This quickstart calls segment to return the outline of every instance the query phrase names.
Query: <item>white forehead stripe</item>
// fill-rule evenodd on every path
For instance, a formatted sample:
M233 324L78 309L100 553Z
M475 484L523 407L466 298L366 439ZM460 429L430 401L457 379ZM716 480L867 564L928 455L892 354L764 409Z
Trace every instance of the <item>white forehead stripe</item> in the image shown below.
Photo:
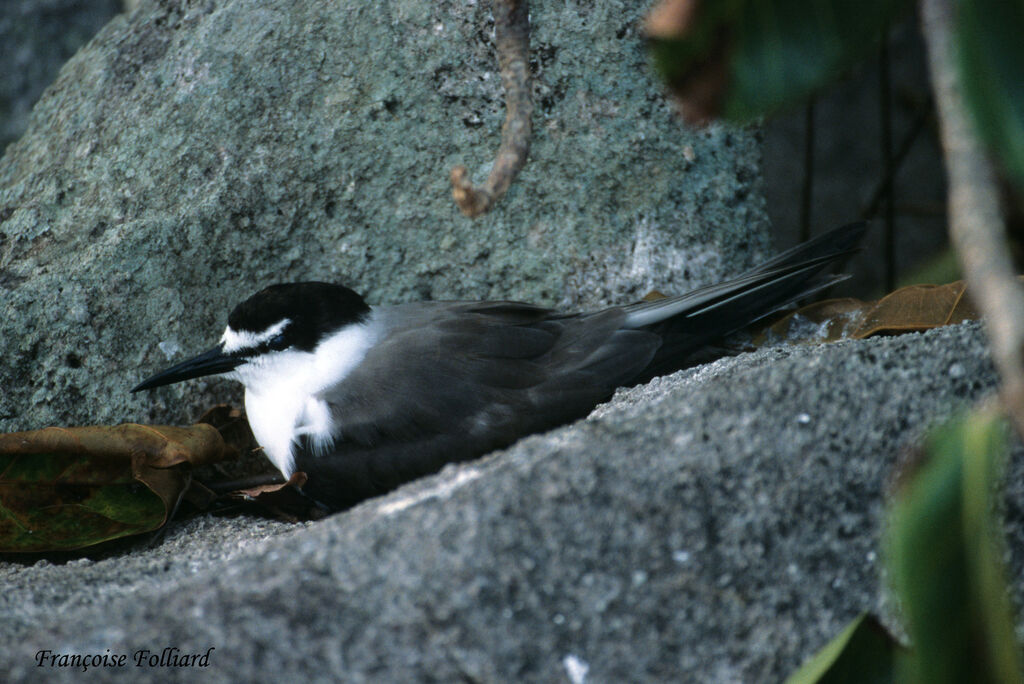
M259 333L244 331L235 331L228 325L221 339L224 346L222 352L228 353L247 348L254 348L269 340L281 332L292 322L287 318L280 321L264 331Z

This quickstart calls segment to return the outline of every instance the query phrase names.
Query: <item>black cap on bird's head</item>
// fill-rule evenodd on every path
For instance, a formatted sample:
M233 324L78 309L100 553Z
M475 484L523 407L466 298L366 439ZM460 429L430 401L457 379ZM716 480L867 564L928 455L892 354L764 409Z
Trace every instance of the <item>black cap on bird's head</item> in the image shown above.
M228 326L220 343L212 349L154 375L133 388L131 393L199 377L229 372L258 355L289 349L311 352L324 337L347 325L365 321L371 309L357 293L341 285L318 282L303 282L272 285L256 293L235 307L228 317Z
M291 347L303 351L312 351L323 337L349 324L362 322L369 314L370 308L357 293L341 285L318 282L303 282L272 285L256 293L235 307L228 317L228 328L237 333L248 333L258 336L285 320L290 321L280 333L286 343L285 348Z

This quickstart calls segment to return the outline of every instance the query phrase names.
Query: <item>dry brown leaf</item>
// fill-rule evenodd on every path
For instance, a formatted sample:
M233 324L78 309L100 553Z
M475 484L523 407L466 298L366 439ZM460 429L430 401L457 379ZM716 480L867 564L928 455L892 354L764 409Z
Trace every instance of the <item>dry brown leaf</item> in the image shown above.
M186 427L130 425L56 428L0 435L0 550L10 552L70 550L158 528L166 522L191 484L191 466L214 461L224 456L225 448L219 433L209 425Z
M876 301L865 301L854 299L836 299L817 302L798 309L769 324L754 335L754 344L761 345L780 339L792 341L834 341L847 338L862 339L876 335L896 334L929 330L936 327L977 319L978 315L966 294L963 280L943 285L913 285L901 288Z

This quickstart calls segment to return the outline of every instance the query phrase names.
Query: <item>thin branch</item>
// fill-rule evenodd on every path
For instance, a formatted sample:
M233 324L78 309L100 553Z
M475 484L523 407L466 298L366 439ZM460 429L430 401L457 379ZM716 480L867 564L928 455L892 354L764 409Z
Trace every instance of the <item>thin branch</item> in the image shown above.
M810 239L811 231L813 194L815 139L815 103L813 97L808 103L805 109L804 138L803 179L801 193L800 241L805 242Z
M233 480L228 480L204 483L207 488L219 495L223 495L232 492L253 489L260 487L286 484L280 472L264 473Z
M876 185L869 200L861 211L861 219L867 219L875 217L880 210L883 198L894 181L896 175L901 169L915 142L932 117L933 102L929 100L918 108L915 117L892 158L892 165L889 173L883 176Z
M1018 432L1024 435L1024 295L1024 290L1014 275L999 207L999 197L993 166L983 151L967 113L959 75L954 60L953 25L955 15L952 0L922 0L921 6L923 34L928 48L931 77L935 94L950 189L949 201L950 233L963 269L969 292L984 318L994 360L1002 380L1002 398Z
M529 65L529 43L528 0L493 0L496 41L501 76L506 95L506 116L502 131L502 141L487 181L479 189L473 186L466 167L458 164L450 172L453 196L463 215L473 218L485 213L506 192L512 181L524 165L528 154L531 131L532 104Z
M880 45L879 63L880 125L880 138L883 176L889 180L884 186L883 194L885 258L885 291L890 292L895 288L896 270L895 229L893 178L895 174L893 157L890 62L888 44L888 30L884 30Z

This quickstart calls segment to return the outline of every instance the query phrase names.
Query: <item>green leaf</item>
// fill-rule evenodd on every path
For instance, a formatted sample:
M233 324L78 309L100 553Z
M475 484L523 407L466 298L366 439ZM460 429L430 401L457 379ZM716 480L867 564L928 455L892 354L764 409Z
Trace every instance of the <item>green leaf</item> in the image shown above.
M155 530L163 524L167 512L162 498L133 478L130 464L97 463L84 456L54 453L50 454L0 455L0 552L18 552L71 550L134 534Z
M1020 40L1024 30L1024 3L1019 0L958 0L956 25L957 55L966 101L982 138L999 158L1018 187L1024 190L1024 43Z
M218 429L206 424L184 427L129 425L56 428L0 435L0 552L33 552L75 549L157 529L164 524L191 483L191 466L222 460L228 452Z
M861 0L855 3L844 0L752 0L741 17L731 71L732 80L724 111L726 118L747 119L771 113L786 106L804 101L816 90L839 78L847 68L873 50L903 4L895 0Z
M648 20L655 65L683 101L684 112L695 112L694 119L719 116L743 122L804 101L816 91L836 79L852 64L874 50L884 32L907 3L903 0L734 0L723 2L713 0L664 0Z
M843 631L797 671L786 680L786 684L885 684L894 681L894 666L896 655L900 648L898 643L870 614L861 614L848 625Z
M900 681L936 684L962 682L1022 682L1002 565L1002 545L997 522L993 514L993 496L1006 456L1006 421L990 412L962 416L933 431L926 443L927 461L915 472L892 510L888 540L888 554L895 588L902 602L914 652L900 663Z

